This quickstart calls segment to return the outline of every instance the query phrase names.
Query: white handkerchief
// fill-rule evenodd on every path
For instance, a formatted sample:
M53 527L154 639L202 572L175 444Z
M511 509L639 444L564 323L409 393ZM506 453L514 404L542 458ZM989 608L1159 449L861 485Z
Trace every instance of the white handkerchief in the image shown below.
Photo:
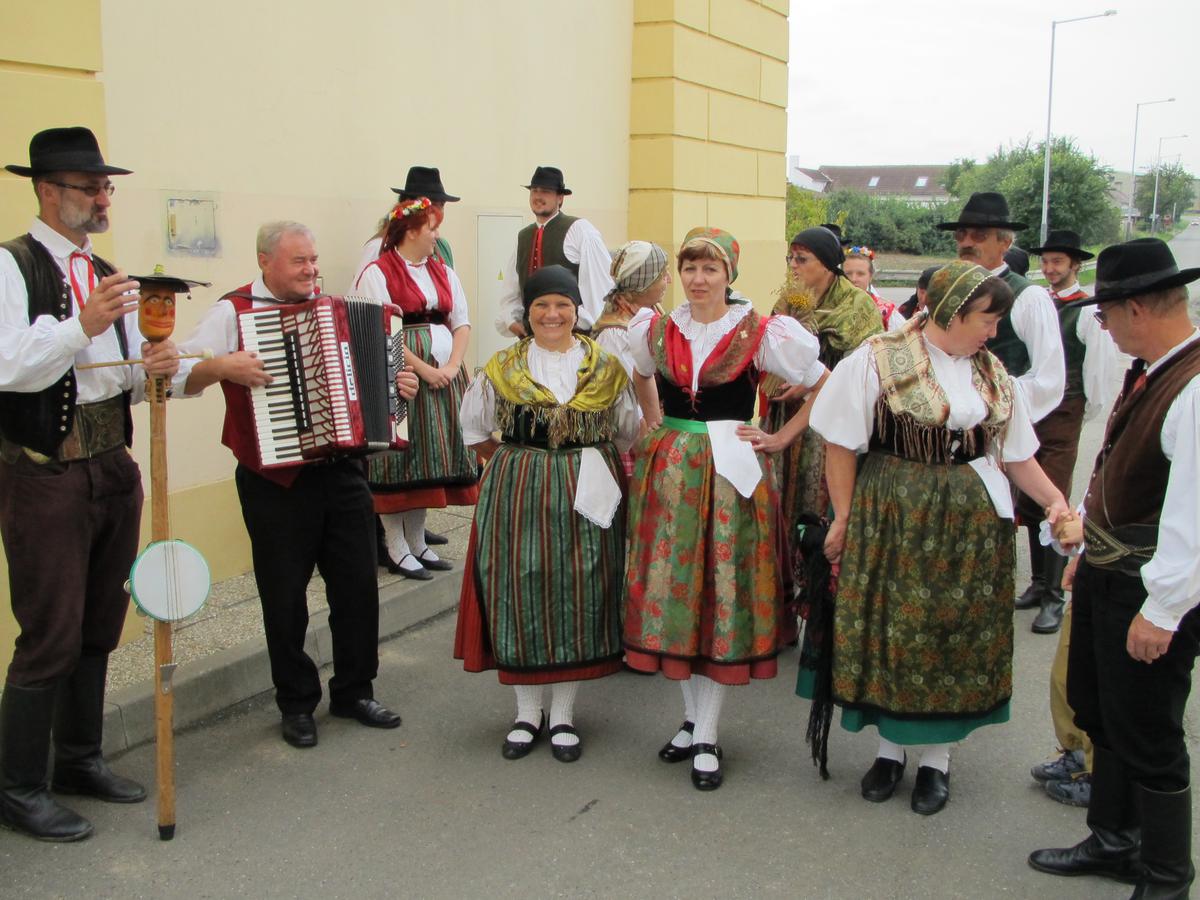
M599 451L591 447L586 447L582 449L574 506L575 511L601 528L607 529L611 526L614 515L620 504L621 498L620 486L612 474Z
M1062 556L1071 557L1080 555L1083 550L1083 544L1077 545L1068 550L1053 537L1052 529L1048 520L1043 520L1040 525L1039 532L1039 541L1042 546L1051 548L1055 552Z
M1014 519L1014 508L1011 488L1006 477L989 455L973 459L968 464L980 477L992 501L998 515L1002 518L1010 520Z
M743 423L736 420L721 420L707 422L716 473L730 482L743 497L750 498L762 478L761 466L750 443L739 438L735 430Z

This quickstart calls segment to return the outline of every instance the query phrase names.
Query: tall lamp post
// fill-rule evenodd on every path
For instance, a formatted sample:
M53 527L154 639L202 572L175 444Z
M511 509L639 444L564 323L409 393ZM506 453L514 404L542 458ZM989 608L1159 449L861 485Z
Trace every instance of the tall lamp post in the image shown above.
M1102 13L1079 17L1052 21L1049 82L1047 112L1047 125L1044 149L1044 162L1041 225L1040 226L1040 245L1044 245L1047 239L1049 222L1048 217L1049 191L1051 160L1051 122L1053 87L1055 45L1056 25L1116 15L1118 10L1110 9Z
M1128 210L1128 217L1126 223L1126 240L1130 237L1132 229L1132 223L1135 211L1136 185L1136 154L1138 126L1141 106L1170 102L1174 102L1176 98L1172 97L1153 101L1144 101L1136 104L1135 111L1135 123L1133 139L1133 153L1131 163L1131 183Z
M1160 137L1158 147L1155 169L1155 182L1151 222L1151 229L1152 233L1157 233L1158 227L1157 205L1159 193L1159 180L1161 167L1162 153L1162 145L1165 140L1188 138L1187 134Z

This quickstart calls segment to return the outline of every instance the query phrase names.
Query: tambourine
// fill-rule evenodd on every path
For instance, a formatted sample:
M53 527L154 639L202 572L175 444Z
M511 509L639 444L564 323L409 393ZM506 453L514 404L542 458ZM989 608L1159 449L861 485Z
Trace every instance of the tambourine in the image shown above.
M136 607L154 620L169 622L179 621L197 612L203 605L210 591L211 577L207 562L197 549L184 541L172 539L151 543L136 558L132 567L128 587Z

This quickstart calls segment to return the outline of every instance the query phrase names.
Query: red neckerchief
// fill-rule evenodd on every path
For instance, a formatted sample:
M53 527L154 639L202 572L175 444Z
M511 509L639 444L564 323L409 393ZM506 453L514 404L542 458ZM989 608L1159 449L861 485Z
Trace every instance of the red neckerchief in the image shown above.
M427 309L426 297L409 272L407 262L393 251L386 251L374 263L384 275L391 301L401 307L404 314L424 313ZM448 317L452 309L453 303L449 280L445 265L434 256L429 256L423 264L431 275L438 298L438 311Z
M68 260L68 272L71 286L80 311L84 309L88 297L96 289L97 283L93 261L89 255L80 251L73 251ZM77 259L84 260L87 270L88 292L85 294L76 277L73 263Z

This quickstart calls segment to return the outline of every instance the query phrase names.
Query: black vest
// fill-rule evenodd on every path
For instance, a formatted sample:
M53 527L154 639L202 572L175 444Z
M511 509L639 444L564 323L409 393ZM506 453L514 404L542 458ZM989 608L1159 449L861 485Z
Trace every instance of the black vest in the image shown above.
M674 384L660 372L656 373L656 380L664 414L677 418L701 421L732 420L749 421L754 415L754 408L757 395L758 372L751 364L735 379L721 384L702 386L694 396L683 387Z
M73 366L68 366L63 374L53 385L38 392L0 392L0 436L45 455L53 455L72 429L76 404L76 381ZM29 322L33 323L39 316L49 315L62 322L73 315L70 286L48 250L31 236L27 234L0 245L11 253L26 285ZM132 444L132 422L129 393L124 392L126 445ZM103 277L115 272L113 265L93 254L93 263L98 276ZM122 357L128 358L128 341L122 320L116 332Z
M1030 370L1032 363L1025 344L1017 335L1012 325L1011 312L999 322L996 337L987 342L988 349L999 358L1010 375L1015 378L1025 374ZM1011 289L1015 298L1028 287L1032 285L1031 281L1008 269L1001 277Z
M560 212L544 226L542 238L542 266L560 265L568 269L577 279L579 271L579 264L568 261L564 254L563 247L567 231L577 219ZM526 227L519 232L517 242L517 273L519 285L522 290L530 274L529 269L533 243L538 227L536 223Z

